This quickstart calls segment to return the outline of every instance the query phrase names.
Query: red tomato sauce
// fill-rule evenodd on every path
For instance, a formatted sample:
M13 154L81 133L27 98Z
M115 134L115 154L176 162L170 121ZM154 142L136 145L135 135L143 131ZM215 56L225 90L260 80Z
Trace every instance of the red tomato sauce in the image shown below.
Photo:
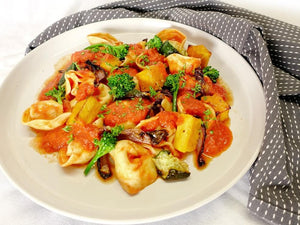
M202 101L199 100L192 97L192 96L185 94L187 95L180 96L178 100L181 102L182 106L186 113L191 115L196 116L203 118L204 114L204 113L206 110L206 109Z
M139 72L134 68L123 68L114 70L113 71L111 74L112 75L114 75L126 73L133 77Z
M166 128L170 128L172 129L177 127L178 119L178 114L175 112L162 111L155 116L158 119L153 119L146 123L141 126L141 129L144 131L152 131L156 129L160 126Z
M138 124L141 120L145 119L150 109L148 106L152 103L148 100L139 98L135 98L132 100L128 100L116 101L107 106L106 110L103 113L105 117L104 120L105 125L112 126L125 123L127 122L131 122L135 124Z
M142 54L145 50L143 45L139 43L135 44L130 44L129 47L129 54L128 52L129 56L132 51L134 55L138 55Z
M232 134L231 130L225 124L218 121L214 121L214 123L207 129L206 133L206 137L204 145L204 153L209 156L214 157L218 156L219 155L223 152L231 145L233 137Z
M228 101L229 100L227 94L228 96L228 94L225 88L217 83L213 83L209 77L205 76L204 77L204 81L206 84L208 88L207 93L207 94L212 95L216 93L217 93L226 101Z
M176 126L178 119L178 114L175 112L161 111L163 112L158 113L157 115L159 119L159 123L162 127L166 128L170 128L172 129L177 127L177 124Z
M70 131L73 135L74 140L75 140L81 143L85 150L90 151L96 150L96 148L93 142L94 140L95 139L99 137L99 128L96 127L91 124L86 124L74 123L72 126L72 130Z
M83 146L86 151L92 151L96 149L92 141L99 136L99 129L91 124L86 125L75 123L70 127L70 131L65 131L62 126L49 131L44 131L38 132L39 136L37 140L39 149L43 150L47 153L51 153L56 152L60 150L66 150L69 142L76 140Z
M94 85L87 83L82 83L80 84L79 84L77 92L76 97L75 97L77 101L80 101L85 99L90 96L94 95L95 93L97 94L99 93L99 89L94 86Z
M71 104L70 101L66 100L63 100L63 112L71 112L72 110Z
M78 51L72 54L71 58L72 62L76 62L77 64L80 68L84 68L86 65L86 61L88 61L88 60L94 63L100 59L106 54L99 51L100 52L92 52L89 50L81 50L83 51Z
M145 65L149 66L157 64L159 62L164 63L165 59L165 57L163 55L159 54L159 52L154 48L150 49L148 49L142 54L147 56L147 61L145 61Z
M39 136L38 141L39 149L41 149L47 153L51 153L59 151L61 149L67 149L67 143L69 139L70 135L70 134L66 132L62 129L64 127L60 126L62 127L59 127L49 131L39 132Z
M179 88L179 93L189 92L193 93L192 89L196 87L195 86L197 82L197 81L194 76L185 75L181 77L179 84L180 90Z
M45 100L49 100L54 98L50 96L46 96L45 93L46 93L54 88L54 87L57 88L60 78L61 80L62 74L63 73L58 73L56 74L47 81L46 80L45 85L41 91L38 96L38 100L40 101Z

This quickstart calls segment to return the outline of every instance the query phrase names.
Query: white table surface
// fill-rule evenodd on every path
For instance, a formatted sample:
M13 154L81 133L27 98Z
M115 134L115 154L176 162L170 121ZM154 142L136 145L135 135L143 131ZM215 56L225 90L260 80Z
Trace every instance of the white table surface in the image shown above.
M29 0L0 0L0 35L1 39L0 50L0 85L4 79L12 69L24 56L24 52L28 43L38 35L43 30L56 21L63 17L84 9L88 9L101 4L107 3L113 1L107 0L98 1L94 0L53 0L49 1ZM249 189L248 172L231 188L225 193L218 198L198 209L186 214L174 218L150 224L155 225L179 225L220 224L224 225L239 224L247 225L254 224L267 224L265 222L251 213L247 208L247 204ZM87 223L63 216L53 212L40 206L24 195L15 187L9 181L5 175L0 169L0 224L13 225L27 225L41 224L64 225L87 224ZM297 0L273 0L261 1L257 0L247 1L225 0L225 2L254 11L300 26L300 7Z

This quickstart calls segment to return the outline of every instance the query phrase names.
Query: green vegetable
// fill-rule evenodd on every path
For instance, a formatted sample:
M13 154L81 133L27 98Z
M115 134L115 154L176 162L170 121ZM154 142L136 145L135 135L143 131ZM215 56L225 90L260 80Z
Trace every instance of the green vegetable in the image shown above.
M73 62L65 71L61 78L60 79L58 85L61 86L65 83L65 72L69 71L70 70L80 70L80 68L76 62Z
M156 35L155 34L154 38L150 39L146 44L146 45L149 49L151 48L155 48L159 51L162 46L163 43L162 42L160 38Z
M125 44L114 46L102 43L98 44L97 44L89 46L84 49L89 50L90 50L93 52L97 52L102 51L100 52L107 53L113 55L121 60L124 59L127 54L129 49L129 45ZM102 48L100 50L100 47L104 47Z
M169 41L165 41L162 45L159 51L162 54L166 57L171 54L176 53L178 53L178 51Z
M80 70L81 69L76 62L72 62L72 63L66 70L66 72L70 70Z
M196 97L196 95L201 92L201 87L200 83L196 83L194 88L191 88L192 91L194 91L193 96L195 99Z
M113 150L117 142L117 138L124 128L121 126L114 126L116 127L112 128L110 132L104 131L102 137L100 140L96 139L94 139L94 144L99 147L95 155L91 161L89 163L84 171L84 174L87 175L92 167L97 161L99 158L105 155L111 151L112 150Z
M117 99L125 97L127 93L134 89L136 85L137 84L133 81L133 77L131 77L128 73L124 73L122 74L118 74L111 76L107 79L108 81L108 85L111 89L110 94L113 95L114 99Z
M72 130L72 126L68 125L67 125L63 128L62 129L66 132L70 132Z
M150 62L148 55L141 55L140 58L141 58L140 63L143 67L144 66L148 63Z
M59 85L57 90L55 87L51 90L50 90L44 94L47 96L51 96L57 99L55 100L60 104L62 104L62 101L65 97L65 87Z
M188 164L185 162L180 160L174 156L168 151L164 150L161 150L153 159L153 160L157 169L158 173L164 180L168 180L181 179L189 177L190 175Z
M153 97L157 95L157 93L152 87L151 85L149 88L149 90L150 96Z
M210 67L212 66L208 66L204 68L203 69L202 71L204 76L207 76L213 81L211 82L216 83L218 78L219 78L219 71L214 68Z
M171 91L173 95L172 110L172 111L176 112L177 110L177 97L179 88L179 84L180 80L184 73L180 72L179 73L170 75L167 77L165 82L164 85L167 88Z
M69 141L68 139L67 144L70 144L74 139L74 137L72 133L69 137Z
M132 89L131 91L127 92L126 96L124 97L128 98L143 97L144 97L144 93L136 89Z

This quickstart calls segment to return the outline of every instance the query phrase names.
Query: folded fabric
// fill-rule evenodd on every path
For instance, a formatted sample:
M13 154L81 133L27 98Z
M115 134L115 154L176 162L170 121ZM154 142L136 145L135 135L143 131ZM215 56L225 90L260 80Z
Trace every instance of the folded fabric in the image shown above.
M170 1L156 0L130 0L117 2L80 12L64 18L50 26L30 43L26 51L27 53L49 39L70 29L94 22L120 18L147 17L171 20L195 27L211 34L222 40L232 47L246 59L256 72L262 83L265 95L267 112L265 126L265 135L259 156L251 168L250 189L248 208L257 215L268 221L279 224L297 224L300 220L299 212L300 194L299 162L300 158L300 73L300 28L277 20L217 1L189 0L174 0Z

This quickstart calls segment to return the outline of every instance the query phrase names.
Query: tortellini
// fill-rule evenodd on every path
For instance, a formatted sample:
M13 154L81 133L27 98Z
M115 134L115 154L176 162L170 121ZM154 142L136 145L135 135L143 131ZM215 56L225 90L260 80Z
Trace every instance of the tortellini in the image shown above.
M166 41L166 40L175 42L179 43L179 44L182 48L186 41L186 37L183 33L178 30L170 28L169 29L165 29L158 33L157 35L162 41Z
M147 186L153 183L157 178L157 173L155 165L152 159L152 156L150 152L142 146L131 141L123 140L118 142L115 148L110 153L114 161L115 165L115 169L116 175L123 189L130 194L136 194Z
M92 33L94 34L89 34L87 37L89 42L91 45L100 44L100 43L114 45L120 44L123 42L118 41L115 37L108 33Z
M95 79L95 74L90 71L77 71L71 70L67 72L64 74L66 82L65 83L66 98L68 98L70 95L75 96L76 96L78 89L79 84L82 83L86 83L93 84Z
M174 73L178 73L180 71L184 71L187 73L193 73L193 71L201 65L201 59L199 58L190 57L181 55L176 53L175 53L168 56L167 59L169 65L169 69L172 74Z
M51 130L60 126L64 124L71 114L70 112L63 113L63 106L55 101L53 100L46 100L44 101L39 101L36 103L31 105L24 113L22 119L23 124L24 124L32 128L40 130Z
M142 54L145 49L145 45L146 43L147 42L143 41L138 43L134 45L133 45L130 47L129 48L128 54L126 55L124 60L122 64L121 64L122 66L127 65L132 65L137 64L139 66L137 62L137 57Z
M92 159L95 154L96 151L89 151L84 148L80 143L75 140L72 140L68 145L67 151L61 150L59 153L59 161L62 167L65 167L76 164L83 164L88 162Z
M98 94L99 103L102 105L108 104L108 103L112 102L113 98L112 99L112 95L109 94L110 88L106 85L104 84L100 84L98 88L100 92L99 96Z

